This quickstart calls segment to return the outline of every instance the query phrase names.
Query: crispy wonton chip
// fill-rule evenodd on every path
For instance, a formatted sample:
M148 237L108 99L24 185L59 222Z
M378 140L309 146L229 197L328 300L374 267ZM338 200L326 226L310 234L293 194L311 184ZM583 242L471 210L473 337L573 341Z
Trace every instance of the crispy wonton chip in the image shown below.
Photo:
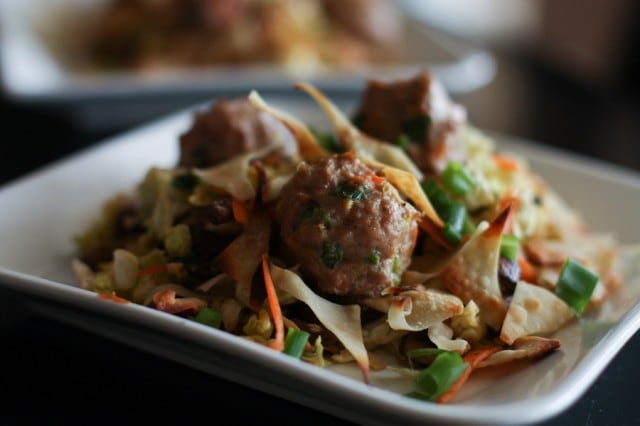
M440 273L440 278L450 291L461 298L465 304L474 299L480 310L480 316L483 321L495 330L500 330L506 311L505 303L501 293L498 275L498 265L502 232L511 209L507 208L487 227L479 227L475 234L469 239L446 267Z
M500 339L510 345L521 337L534 334L547 333L555 331L575 316L575 312L561 299L548 289L521 280L517 284L501 330Z
M456 296L429 289L421 291L413 290L407 291L397 295L392 296L388 312L388 321L391 328L397 330L402 330L417 331L424 330L453 316L461 314L464 308L462 301Z

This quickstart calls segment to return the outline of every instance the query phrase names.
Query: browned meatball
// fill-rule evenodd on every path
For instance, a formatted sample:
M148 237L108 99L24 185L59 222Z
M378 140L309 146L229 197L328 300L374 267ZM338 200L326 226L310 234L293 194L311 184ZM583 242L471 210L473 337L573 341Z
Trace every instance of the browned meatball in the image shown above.
M196 113L192 126L188 131L180 136L180 153L179 166L188 167L210 167L225 161L237 155L254 151L273 143L278 143L282 146L281 151L284 156L293 156L297 151L297 142L288 129L270 114L257 108L246 98L239 98L230 100L219 100L208 110Z
M276 206L276 216L280 223L280 234L284 243L309 279L308 284L314 283L321 293L352 298L379 296L382 290L399 282L400 276L409 264L414 247L417 233L417 212L414 207L401 199L397 191L391 184L362 162L352 152L333 156L314 164L301 164L294 176L283 188Z
M409 154L420 169L427 173L441 171L450 160L462 161L465 156L460 134L462 126L466 120L466 110L451 101L442 85L429 74L423 72L410 79L387 82L376 80L369 81L362 95L357 111L357 124L363 132L389 143L400 143L402 138Z

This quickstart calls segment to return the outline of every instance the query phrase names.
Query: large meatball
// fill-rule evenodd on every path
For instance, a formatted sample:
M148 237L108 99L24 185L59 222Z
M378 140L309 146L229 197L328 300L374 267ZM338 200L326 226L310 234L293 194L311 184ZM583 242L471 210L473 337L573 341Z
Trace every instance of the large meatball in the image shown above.
M280 144L282 155L291 156L297 152L297 142L288 129L280 122L270 114L259 109L246 98L238 98L229 100L218 100L210 109L196 113L192 126L189 130L180 136L180 153L179 166L188 167L210 167L225 161L237 155L243 154L257 150L270 144Z
M276 216L280 223L280 234L284 243L308 279L310 286L315 284L321 293L350 298L372 297L379 296L382 290L399 282L402 273L409 265L416 240L418 212L412 205L401 199L398 192L391 184L362 162L353 153L335 154L315 164L302 163L295 174L282 190L276 205Z

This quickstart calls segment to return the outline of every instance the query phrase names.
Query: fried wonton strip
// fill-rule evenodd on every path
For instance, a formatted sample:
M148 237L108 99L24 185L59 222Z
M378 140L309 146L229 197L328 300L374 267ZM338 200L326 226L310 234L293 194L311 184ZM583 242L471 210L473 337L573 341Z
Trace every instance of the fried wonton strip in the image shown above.
M546 355L560 347L560 341L557 339L552 339L536 336L525 336L515 340L511 348L502 350L493 354L489 357L478 364L477 368L499 365L519 360L527 360L534 361Z
M520 280L517 284L504 321L500 335L500 339L510 345L518 338L529 335L552 332L558 329L576 315L574 311L561 299L552 292L543 287L528 283Z
M294 297L307 305L326 328L333 333L351 354L360 367L365 383L369 383L369 360L367 351L364 344L360 316L360 305L341 305L333 303L315 294L296 273L271 264L271 274L274 284L279 288L289 293Z
M429 327L428 332L428 336L432 343L434 343L438 349L449 351L454 351L461 354L467 351L470 346L466 340L459 338L453 338L453 332L452 328L443 322L438 322Z
M328 154L322 147L306 125L296 118L288 113L268 105L260 95L253 89L248 97L252 104L258 108L273 115L277 119L281 122L292 132L298 143L298 149L302 158L307 161L315 161L327 156Z
M398 295L392 296L388 312L388 322L391 328L395 330L421 331L463 312L464 306L462 302L458 297L430 289L420 291L413 290L404 292Z
M506 221L510 213L509 206L495 219L487 226L479 226L477 230L452 259L450 263L440 272L439 276L442 281L451 292L461 298L466 305L471 299L475 301L480 310L480 316L484 322L494 329L499 331L506 313L506 306L500 288L498 273L498 265L502 232Z
M334 127L336 133L346 150L353 151L361 158L383 163L410 173L414 175L420 181L423 177L422 173L404 151L398 147L385 142L379 141L359 131L344 114L340 109L336 106L320 91L309 83L297 83L294 87L307 93L318 103L325 113Z
M252 280L254 274L261 262L262 254L268 250L268 246L270 235L270 219L267 212L262 209L255 209L253 210L248 222L243 232L222 251L215 260L216 263L221 270L236 281L236 297L246 305L250 305L250 301Z
M256 189L252 180L250 170L252 161L268 154L280 147L276 144L272 144L252 152L234 157L227 161L213 167L205 169L196 169L192 172L206 183L215 187L221 189L230 194L236 199L240 201L247 201L256 197Z

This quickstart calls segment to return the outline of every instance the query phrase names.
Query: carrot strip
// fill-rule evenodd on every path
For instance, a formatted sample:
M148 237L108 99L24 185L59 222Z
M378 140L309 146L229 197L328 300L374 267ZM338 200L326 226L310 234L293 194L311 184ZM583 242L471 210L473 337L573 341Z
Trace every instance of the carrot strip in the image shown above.
M501 169L507 171L516 171L519 169L519 165L517 161L507 156L495 153L493 154L494 160L497 166Z
M529 283L537 283L537 274L536 267L523 256L519 256L517 260L518 264L520 268L520 278L525 281Z
M467 363L468 367L464 371L452 385L449 389L437 398L436 402L442 404L446 403L452 399L460 390L465 383L466 383L472 372L480 362L487 358L494 353L504 349L500 346L492 346L490 347L473 349L463 356L463 361Z
M117 303L129 303L129 300L120 297L114 294L112 294L98 293L98 297L102 299L109 300L110 300Z
M249 218L250 202L245 202L238 199L232 196L232 210L234 218L237 223L244 224L248 224Z
M264 253L262 256L262 268L267 296L271 313L274 323L276 333L275 335L275 339L270 345L271 348L278 351L282 351L284 348L285 333L284 332L284 322L279 302L274 284L272 280L269 267L268 254Z
M448 242L442 234L441 229L428 218L424 216L419 222L420 228L433 238L436 243L442 247L448 250L452 250L453 246Z

